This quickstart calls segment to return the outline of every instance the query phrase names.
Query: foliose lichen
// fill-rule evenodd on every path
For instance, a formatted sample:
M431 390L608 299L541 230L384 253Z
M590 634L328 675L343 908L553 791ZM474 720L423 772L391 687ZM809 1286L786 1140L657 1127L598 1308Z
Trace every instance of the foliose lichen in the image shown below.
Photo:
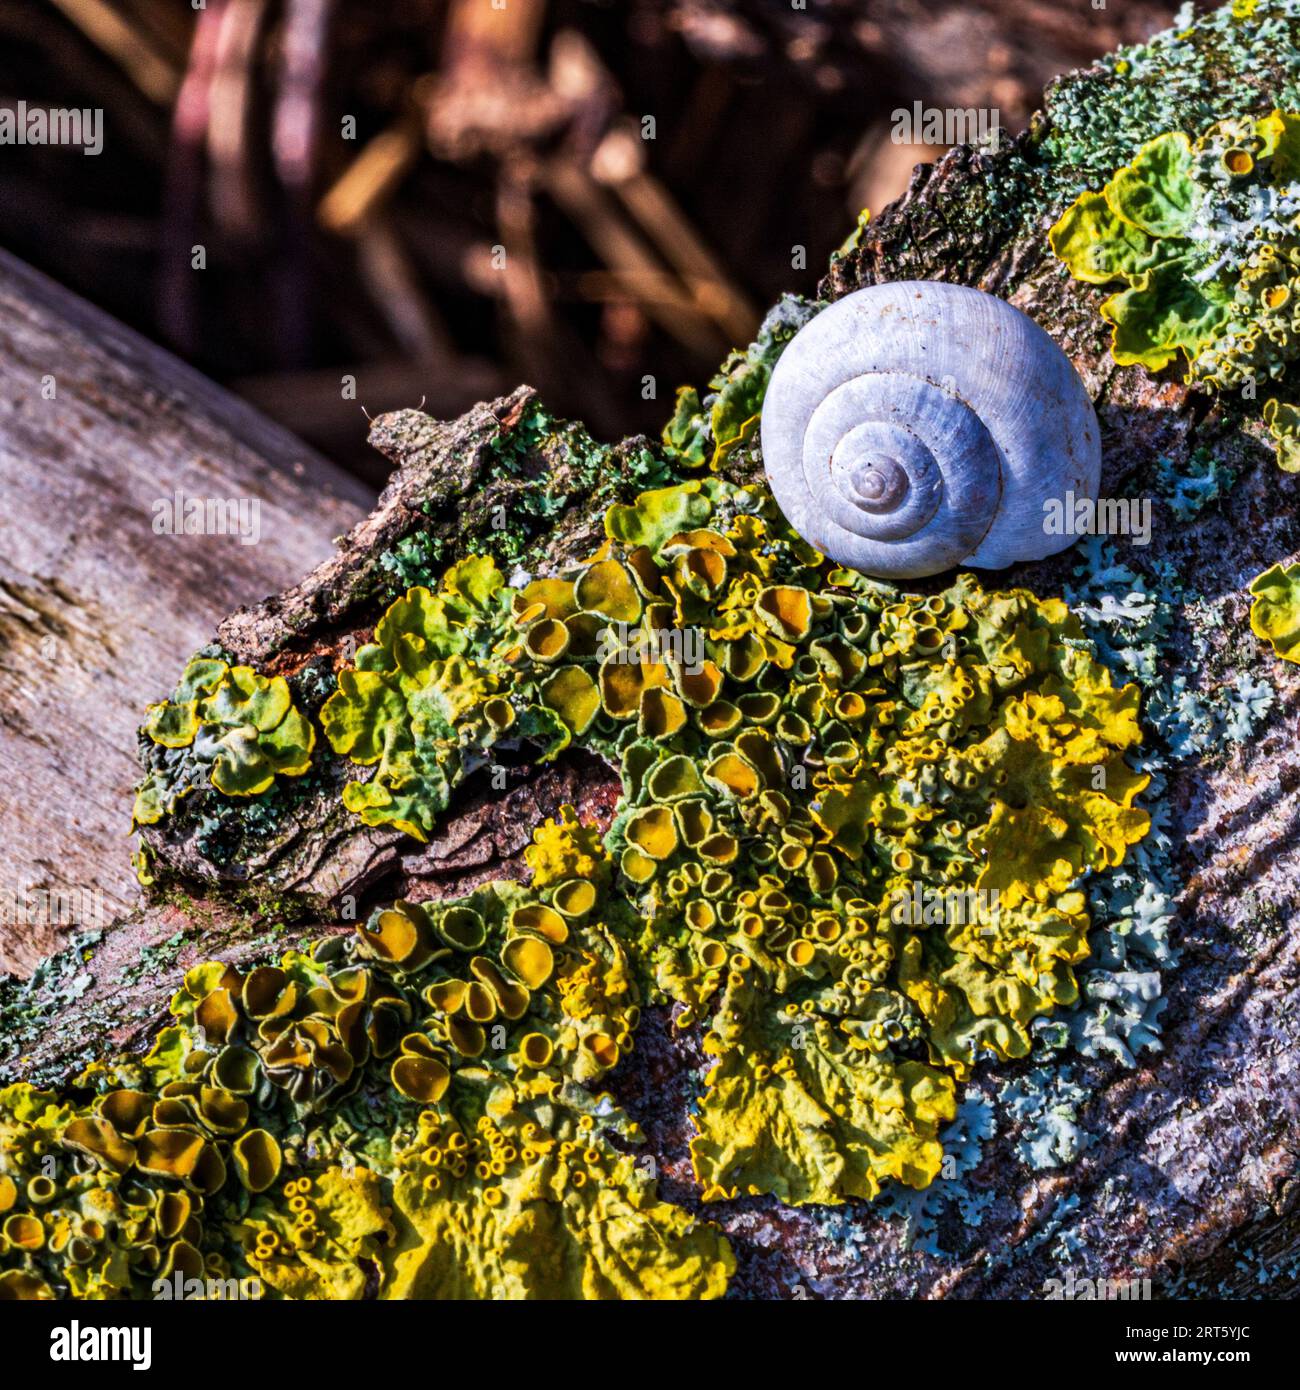
M1300 663L1300 561L1285 565L1275 564L1252 581L1249 591L1253 598L1250 616L1252 631L1269 645L1277 656L1288 662Z
M253 798L271 789L277 776L300 777L310 769L316 732L309 718L295 705L285 678L263 676L246 666L233 666L218 658L198 655L189 662L171 698L148 707L141 736L145 749L146 775L136 793L132 824L155 824L199 782L228 797Z
M1016 1147L1018 1155L1027 1166L1035 1170L1067 1166L1096 1141L1095 1137L1081 1127L1080 1116L1089 1099L1089 1092L1075 1081L1069 1067L1038 1067L1004 1084L997 1098L1009 1117L1020 1126Z
M65 1097L12 1088L0 1161L14 1185L8 1288L17 1294L137 1292L144 1278L254 1276L282 1296L576 1293L721 1293L733 1259L718 1234L664 1203L609 1138L637 1139L629 1120L590 1087L631 1049L643 999L675 1000L680 1028L703 1020L710 1065L691 1154L705 1199L768 1191L793 1204L874 1197L889 1178L921 1190L939 1174L956 1085L980 1059L1026 1056L1036 1022L1078 999L1074 969L1088 954L1087 873L1120 865L1149 822L1133 803L1145 784L1124 756L1140 742L1135 688L1116 689L1064 604L1019 591L988 595L966 575L941 594L918 597L834 568L788 529L763 490L711 478L653 492L607 513L605 544L571 570L509 586L491 561L472 557L394 602L319 713L332 749L376 771L344 792L362 819L428 835L455 782L506 739L549 757L574 740L621 766L625 795L604 839L568 813L536 830L529 885L496 884L448 904L393 903L345 937L243 972L218 962L191 969L148 1056L90 1068ZM152 731L194 740L205 722L274 734L290 714L273 683L219 662L189 670L174 700L150 712ZM58 1152L50 1194L22 1164L27 1149Z
M1165 775L1178 758L1190 755L1184 712L1169 710L1166 700L1171 667L1178 662L1171 640L1183 594L1170 565L1162 563L1153 576L1117 558L1113 542L1095 536L1081 543L1075 584L1066 589L1066 600L1083 623L1099 657L1118 679L1132 679L1145 691L1144 724L1153 727L1137 765L1151 780L1138 802L1147 807L1152 821L1146 838L1131 851L1125 863L1091 884L1092 928L1089 961L1080 974L1080 1000L1074 1007L1035 1026L1043 1053L1070 1047L1090 1058L1107 1058L1131 1068L1142 1050L1160 1050L1160 1016L1165 1006L1162 974L1178 961L1169 936L1180 882L1173 863ZM1209 704L1202 706L1211 731L1216 724Z
M92 1065L62 1096L18 1084L0 1092L0 1298L142 1296L157 1280L248 1281L262 1294L298 1298L422 1297L706 1297L721 1294L735 1261L714 1229L655 1199L653 1184L608 1137L636 1142L636 1129L606 1097L589 1089L632 1045L640 998L626 952L600 920L610 869L592 838L570 815L538 830L532 886L497 883L451 906L396 903L354 931L243 972L216 961L189 969L171 1004L172 1020L143 1059ZM598 871L580 879L552 877L590 853Z
M677 394L674 413L661 435L665 447L682 468L691 469L707 464L716 471L730 455L752 441L757 435L761 405L771 373L785 346L821 306L795 295L786 293L764 319L754 341L744 350L733 351L710 381L703 400L695 387L682 387ZM858 229L865 224L865 213Z
M1197 448L1178 466L1167 455L1157 458L1156 481L1176 521L1186 522L1201 514L1208 506L1225 498L1236 480L1236 468L1216 456L1209 448Z
M765 491L710 479L646 494L634 505L609 509L606 542L587 562L511 590L488 561L462 561L435 593L417 589L393 605L321 714L334 750L379 767L371 782L350 784L345 800L365 819L427 834L455 778L504 740L530 742L544 759L574 740L622 767L624 795L605 843L616 867L621 914L611 920L627 936L655 994L681 1004L680 1026L709 1018L705 1047L716 1059L699 1112L693 1158L706 1197L769 1191L792 1203L875 1196L886 1177L923 1187L940 1167L939 1125L953 1114L952 1084L982 1056L1024 1056L1033 1020L1078 997L1072 966L1086 956L1087 902L1075 883L1086 871L1119 864L1148 821L1131 803L1146 782L1123 759L1139 739L1134 691L1116 691L1063 604L1018 591L988 596L967 576L939 596L913 597L834 568L786 528ZM973 906L950 923L929 903L909 923L897 905L923 882Z
M1127 286L1103 302L1100 314L1113 326L1112 351L1116 363L1160 370L1181 356L1189 383L1211 390L1247 390L1282 378L1300 350L1300 115L1274 110L1268 117L1219 120L1195 140L1175 130L1150 141L1097 192L1083 193L1050 231L1049 242L1075 278L1098 285L1121 281ZM1300 471L1300 412L1280 397L1271 397L1263 412L1285 471Z

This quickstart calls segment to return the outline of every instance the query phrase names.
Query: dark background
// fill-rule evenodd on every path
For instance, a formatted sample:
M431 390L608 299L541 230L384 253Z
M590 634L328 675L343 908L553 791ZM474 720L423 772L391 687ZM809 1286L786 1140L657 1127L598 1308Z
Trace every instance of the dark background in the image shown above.
M1021 130L1050 77L1167 25L1176 6L1151 0L848 0L602 0L389 0L207 0L197 11L188 0L0 0L0 105L103 107L104 152L94 159L70 148L0 146L0 244L175 351L374 483L386 465L366 448L363 414L418 403L443 416L528 379L558 413L583 418L600 438L660 429L677 384L704 383L730 346L748 341L764 309L785 290L809 292L864 205L879 209L904 190L912 165L941 151L891 142L891 111L913 105L996 108L1008 132ZM192 247L204 247L206 268L192 268ZM654 117L654 140L641 139L645 116Z

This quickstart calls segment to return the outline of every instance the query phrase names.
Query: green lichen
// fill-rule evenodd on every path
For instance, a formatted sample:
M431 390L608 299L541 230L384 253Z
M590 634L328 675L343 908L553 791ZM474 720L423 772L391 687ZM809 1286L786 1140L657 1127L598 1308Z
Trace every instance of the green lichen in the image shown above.
M886 213L869 257L857 256L858 242L872 240L860 227L835 259L831 281L839 293L875 282L883 250L891 278L953 279L976 284L994 264L1003 265L1008 246L1038 240L1045 214L1055 218L1083 191L1097 189L1148 142L1172 131L1200 132L1227 114L1263 114L1274 108L1300 111L1300 7L1295 0L1263 0L1248 14L1232 4L1197 18L1188 4L1168 31L1099 59L1094 67L1062 76L1046 90L1043 112L1024 134L991 154L975 151L960 155L960 177L934 177L924 186L924 219L907 205Z
M559 419L529 394L508 419L485 430L481 441L454 466L413 474L405 500L410 520L408 528L376 557L375 596L388 598L414 587L435 587L452 556L471 549L490 556L505 568L532 561L556 540L556 523L588 510L596 515L609 503L628 500L643 488L663 485L676 479L668 452L640 437L609 445L596 441L580 423ZM409 449L417 438L423 443L420 425L407 424L395 434Z
M1300 663L1300 561L1288 565L1276 564L1253 580L1248 590L1253 598L1250 616L1252 631L1270 646L1276 655L1288 662Z
M188 806L196 849L214 866L226 866L253 856L283 831L286 821L298 810L325 794L337 794L337 779L329 767L315 766L300 777L278 783L258 796L234 801L219 797L192 798Z
M1236 480L1237 470L1232 464L1218 457L1209 449L1202 447L1193 450L1187 458L1177 465L1166 455L1157 459L1156 484L1178 522L1186 522L1201 514L1207 507L1227 496Z
M495 742L525 732L544 741L543 757L552 755L569 740L564 725L541 700L521 710L502 696L505 664L487 660L509 609L509 591L492 561L471 557L450 569L436 593L416 587L392 605L375 630L375 641L359 650L355 666L341 673L338 689L322 707L321 724L334 751L376 771L367 782L349 782L343 794L344 805L372 825L389 824L425 840L448 801L451 789L482 760Z
M141 734L146 747L146 777L136 793L132 825L157 823L198 783L206 782L225 797L256 797L274 786L277 776L300 777L310 769L316 729L294 702L284 677L264 677L246 666L233 666L215 657L196 656L188 665L171 699L149 706Z
M703 400L695 387L682 387L677 394L674 413L663 432L663 444L681 468L688 470L707 464L716 471L735 453L755 441L762 402L772 370L788 342L813 315L818 306L795 295L786 294L766 316L754 341L745 349L732 352L710 382Z
M1144 784L1122 756L1139 741L1134 691L1115 691L1064 606L1019 592L988 596L968 577L932 598L913 597L834 568L787 529L765 491L712 479L649 493L606 514L607 541L586 563L509 591L494 568L462 561L435 595L419 589L394 605L322 714L334 750L381 763L373 782L351 784L346 803L365 817L427 835L454 779L504 741L528 740L544 758L573 741L621 765L625 792L605 845L617 863L622 909L612 923L630 937L654 992L683 1004L682 1027L708 1017L705 1045L717 1058L701 1107L694 1162L707 1197L771 1190L792 1203L874 1196L887 1177L923 1187L939 1168L938 1126L952 1113L952 1085L982 1056L1024 1056L1033 1020L1076 998L1072 966L1086 956L1087 910L1074 882L1086 871L1117 865L1147 826L1132 801ZM994 909L934 931L935 917L896 921L895 904L915 880L984 898ZM467 564L481 601L465 605Z
M1160 370L1181 356L1188 382L1215 391L1240 390L1252 398L1258 383L1280 380L1300 353L1300 264L1300 116L1276 110L1267 117L1218 121L1194 141L1175 131L1151 141L1098 192L1083 193L1050 231L1051 246L1077 279L1096 284L1126 284L1101 305L1101 315L1113 326L1112 352L1117 363ZM1300 417L1292 406L1275 397L1264 404L1264 418L1278 446L1278 461L1286 471L1300 470Z
M421 528L404 537L380 556L380 565L402 590L427 584L445 569L447 544L445 539Z
M349 773L342 800L363 822L430 837L458 782L502 753L542 760L578 745L620 768L624 792L607 835L565 813L534 830L528 885L495 883L454 902L387 905L354 932L240 971L216 962L190 970L148 1058L92 1067L61 1093L0 1093L1 1171L15 1173L13 1211L47 1224L15 1155L39 1145L60 1155L52 1242L0 1251L7 1293L141 1292L160 1270L256 1276L274 1297L706 1296L721 1293L735 1262L717 1231L660 1201L628 1152L637 1129L598 1086L633 1048L642 1004L672 1001L679 1029L700 1028L708 1062L690 1154L705 1200L769 1192L790 1203L923 1202L950 1145L979 1151L962 1125L990 1132L978 1096L958 1111L957 1090L980 1061L1025 1057L1051 1039L1129 1058L1154 1037L1149 970L1137 1002L1106 992L1136 972L1128 948L1161 951L1167 903L1140 890L1148 849L1135 687L1116 688L1099 655L1127 674L1159 644L1107 652L1105 621L1085 632L1063 603L1018 590L987 594L969 575L926 597L836 570L788 529L757 476L756 428L766 383L783 347L818 306L788 297L700 394L683 390L660 446L602 446L533 402L485 448L484 489L512 499L503 524L480 506L461 528L483 554L445 568L447 518L437 509L379 562L401 591L327 699L323 667L292 693ZM550 523L577 497L606 503L604 544L581 563L524 573ZM91 1186L121 1197L128 1270L98 1247L72 1271L63 1232L95 1236L85 1197ZM304 777L235 804L273 824ZM208 829L208 852L238 854L220 816ZM180 1228L161 1209L180 1192L191 1204ZM154 759L192 757L147 737ZM184 714L166 713L156 730L185 732ZM1015 211L1005 188L998 226Z
M580 423L560 420L535 399L527 403L518 422L494 440L489 450L494 473L531 483L536 481L539 461L546 466L541 486L530 486L518 492L511 506L520 513L515 520L529 537L545 533L546 524L560 514L575 496L588 497L597 509L620 496L674 480L666 460L644 441L632 440L610 445L595 441ZM494 552L500 560L521 559L523 549L505 555Z

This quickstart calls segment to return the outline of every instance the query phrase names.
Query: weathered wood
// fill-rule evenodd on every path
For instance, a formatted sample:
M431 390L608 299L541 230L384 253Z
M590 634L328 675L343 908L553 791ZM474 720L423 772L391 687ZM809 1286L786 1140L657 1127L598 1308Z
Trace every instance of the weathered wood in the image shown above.
M0 857L0 964L26 972L59 944L71 915L90 925L131 908L137 894L126 838L132 786L138 778L134 734L144 704L168 694L187 655L210 638L218 618L249 597L280 589L328 553L332 537L346 531L371 502L364 488L288 434L190 369L7 255L0 254L0 652L0 782L4 805L4 855ZM178 491L196 499L257 499L261 534L255 545L234 535L155 535L153 505ZM40 894L51 890L69 895L51 912Z
M1042 228L1017 222L1016 209L977 228L968 215L983 183L1002 174L1015 149L993 158L960 151L917 175L907 198L872 226L861 250L838 263L823 288L832 298L879 279L922 276L961 280L1005 294L1046 326L1071 354L1097 402L1104 433L1107 490L1114 496L1148 487L1158 455L1182 467L1200 446L1231 460L1241 475L1224 504L1183 525L1166 515L1146 559L1166 562L1213 615L1201 632L1208 681L1267 673L1278 699L1255 739L1175 764L1163 799L1182 887L1175 940L1183 959L1165 978L1164 1053L1142 1055L1136 1068L1084 1063L1090 1098L1079 1120L1097 1141L1067 1168L1034 1173L1015 1161L1013 1128L990 1139L969 1184L987 1203L976 1229L949 1212L951 1257L905 1251L899 1224L874 1207L856 1208L832 1238L823 1212L788 1209L765 1197L709 1205L740 1254L739 1291L775 1295L797 1284L833 1296L1039 1297L1057 1247L1080 1277L1117 1280L1150 1275L1158 1295L1178 1294L1173 1271L1194 1271L1206 1287L1253 1293L1256 1270L1236 1267L1244 1246L1267 1253L1280 1275L1270 1292L1294 1292L1300 1164L1300 843L1300 771L1300 669L1282 666L1248 636L1246 583L1269 563L1300 552L1295 486L1254 442L1258 427L1139 369L1118 370L1108 356L1094 291L1072 284L1043 253ZM526 396L521 392L445 426L409 411L376 422L375 439L402 467L377 511L323 567L276 599L226 621L220 639L242 656L290 670L365 630L379 581L381 552L430 516L452 559L482 526L490 502L530 486L529 475L508 485L481 467L485 449L513 430ZM125 1046L140 1041L185 963L212 948L242 960L256 950L265 921L234 910L232 884L204 880L212 899L182 913L158 905L122 925L76 986L76 960L66 961L33 996L35 1011L0 1053L0 1076L66 1074L89 1033ZM308 867L322 905L346 883L359 890L374 882L419 896L469 887L485 874L516 873L522 828L579 785L599 811L609 786L594 770L567 765L544 777L528 772L502 803L465 788L435 845L413 853L397 839L324 820L290 826L285 846L293 855L338 833L349 880ZM696 1204L686 1145L701 1059L693 1041L670 1034L663 1010L648 1010L633 1059L611 1083L646 1131L670 1200ZM158 942L192 936L118 1004L111 983L132 942ZM598 497L580 488L539 547L571 556L590 538ZM1057 594L1071 582L1074 555L1008 571L999 580ZM187 853L184 827L152 833L163 858L191 882L205 872ZM991 1092L1016 1067L981 1068L976 1080ZM1194 649L1185 618L1173 636L1182 654ZM532 460L529 468L555 470L564 460ZM289 875L278 886L299 893L305 885ZM292 931L314 929L305 912Z
M589 818L608 823L619 788L617 773L595 759L576 753L548 766L515 768L503 794L472 780L461 789L435 837L424 847L391 828L367 828L339 802L341 779L358 769L335 759L323 770L323 779L250 848L221 864L201 853L202 820L188 801L142 836L162 879L148 902L113 914L89 961L71 947L41 970L30 991L0 988L0 1076L51 1082L67 1079L92 1056L141 1044L156 1027L185 967L210 956L247 959L273 930L301 935L356 916L370 896L428 898L464 892L492 878L525 876L521 854L534 825L570 801ZM630 498L638 489L619 452L638 454L645 441L632 439L615 448L608 470L576 472L577 459L561 446L548 455L516 435L535 393L522 387L508 397L476 407L457 421L439 422L413 409L379 417L370 425L370 440L397 468L374 510L337 541L335 551L295 584L214 624L216 640L232 657L269 673L292 675L311 662L335 662L345 648L365 640L383 599L398 583L383 565L399 543L416 532L443 545L447 564L494 532L498 517L526 515L525 499L547 481L570 500L558 517L536 517L522 529L534 561L588 553L598 541L604 501ZM126 731L120 736L128 770L117 803L124 827L139 768L133 757L143 699L125 706ZM172 686L186 655L214 635L211 627L168 655L172 665L159 680L160 694ZM494 463L494 449L520 456L507 470ZM148 968L132 970L129 989L119 988L124 967L144 961ZM87 863L104 848L90 842Z

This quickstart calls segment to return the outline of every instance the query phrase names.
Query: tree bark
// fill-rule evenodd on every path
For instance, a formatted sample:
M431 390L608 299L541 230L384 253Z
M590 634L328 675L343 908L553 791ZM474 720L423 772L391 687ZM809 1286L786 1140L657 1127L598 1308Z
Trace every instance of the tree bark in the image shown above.
M906 1249L898 1222L874 1207L848 1209L833 1236L825 1214L754 1198L707 1207L738 1249L740 1292L778 1296L798 1285L829 1296L1040 1297L1055 1246L1082 1278L1151 1278L1158 1297L1184 1290L1252 1294L1267 1263L1271 1294L1295 1292L1300 1159L1300 925L1296 825L1300 812L1300 669L1282 666L1249 637L1246 586L1257 571L1300 550L1293 486L1258 445L1256 427L1174 384L1110 362L1093 291L1069 282L1044 253L1042 226L1023 227L1014 206L972 223L971 203L1011 183L1016 146L990 157L960 150L916 174L907 196L870 227L861 247L835 264L822 289L831 298L882 279L945 278L1000 292L1044 325L1069 352L1099 406L1108 496L1141 489L1160 455L1184 467L1195 449L1209 449L1241 470L1235 487L1217 510L1156 528L1148 560L1168 563L1211 614L1202 632L1209 680L1267 674L1278 698L1254 740L1174 765L1164 799L1182 885L1175 938L1183 959L1165 980L1164 1052L1141 1054L1137 1068L1089 1065L1090 1100L1080 1120L1097 1139L1071 1166L1039 1174L1017 1164L1010 1131L991 1138L969 1183L987 1201L979 1226L949 1231L958 1253L945 1257ZM588 817L607 820L618 786L607 768L573 761L550 770L520 768L505 801L464 787L437 843L412 854L410 842L339 815L336 786L306 799L256 858L217 873L193 851L193 828L182 824L148 832L174 897L119 921L89 964L64 956L31 989L0 992L9 1035L0 1055L0 1078L67 1076L91 1045L132 1045L144 1038L185 964L217 947L237 959L255 955L288 907L289 937L339 925L340 903L375 893L430 896L519 872L518 853L535 818L576 797ZM449 562L489 529L494 509L569 474L572 458L528 453L513 476L490 467L492 451L511 443L530 397L523 390L446 425L409 411L375 421L372 438L400 467L377 509L306 581L222 624L218 640L238 658L293 675L367 634L388 581L384 556L418 528L442 538ZM687 1147L700 1055L669 1032L663 1010L651 1010L614 1089L646 1130L669 1199L695 1205ZM529 564L585 553L611 486L636 491L625 478L595 486L574 473L565 511L526 537ZM1060 594L1078 560L1069 554L1001 574L996 582ZM147 624L132 632L161 691L194 638L171 643L163 659ZM144 941L157 943L149 969L120 994L113 977ZM45 746L31 739L9 773L32 779ZM1193 639L1185 622L1173 638L1185 654Z

